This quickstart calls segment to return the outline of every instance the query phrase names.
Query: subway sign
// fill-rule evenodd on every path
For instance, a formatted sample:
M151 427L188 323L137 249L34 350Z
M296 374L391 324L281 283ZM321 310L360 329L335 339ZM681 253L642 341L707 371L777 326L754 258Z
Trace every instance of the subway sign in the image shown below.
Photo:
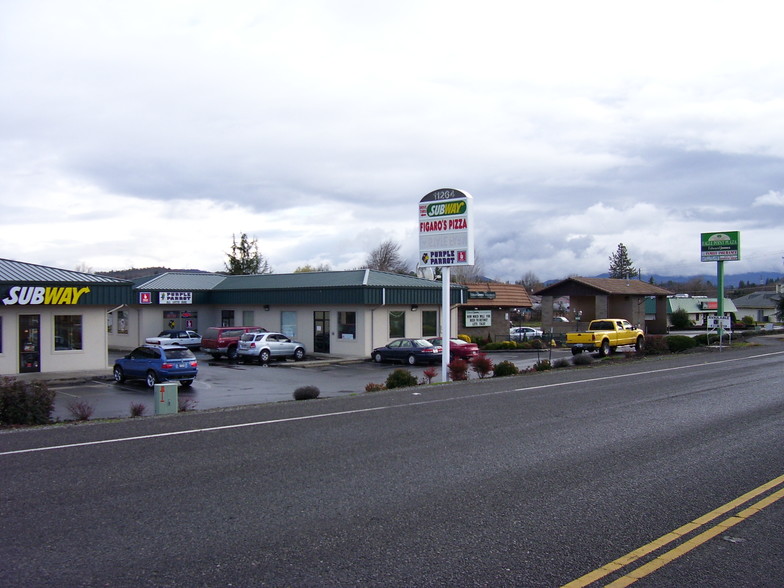
M90 287L75 287L71 286L57 287L29 286L13 286L8 291L6 296L2 300L2 304L7 305L73 305L78 304L81 297L90 292Z

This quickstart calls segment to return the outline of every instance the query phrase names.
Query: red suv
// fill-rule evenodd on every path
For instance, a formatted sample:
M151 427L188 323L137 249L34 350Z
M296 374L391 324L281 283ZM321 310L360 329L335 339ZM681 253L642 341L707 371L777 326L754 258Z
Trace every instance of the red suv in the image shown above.
M202 336L201 347L202 351L211 355L216 359L220 358L222 355L226 355L229 359L236 359L238 342L243 334L251 332L266 332L267 330L261 327L239 326L233 327L211 327L206 330Z

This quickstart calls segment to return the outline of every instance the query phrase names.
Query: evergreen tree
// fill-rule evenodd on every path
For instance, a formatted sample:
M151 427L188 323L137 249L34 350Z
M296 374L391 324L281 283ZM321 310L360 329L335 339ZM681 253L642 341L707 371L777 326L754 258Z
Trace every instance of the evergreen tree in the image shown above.
M639 271L633 266L633 262L629 256L627 249L623 243L619 243L616 252L609 256L610 263L609 270L609 278L626 279L638 277Z
M249 240L246 233L241 233L241 238L239 244L237 243L236 236L232 234L233 244L232 242L231 253L227 254L228 260L225 265L227 273L231 275L244 275L272 273L272 270L267 261L259 252L256 239Z

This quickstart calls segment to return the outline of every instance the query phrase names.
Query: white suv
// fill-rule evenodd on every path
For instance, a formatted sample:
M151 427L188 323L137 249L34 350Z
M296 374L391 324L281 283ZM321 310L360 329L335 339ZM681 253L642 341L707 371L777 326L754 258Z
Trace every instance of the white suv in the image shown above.
M267 363L272 358L292 358L298 362L305 358L305 349L304 344L292 340L281 333L269 332L260 333L246 333L240 338L237 349L238 359L243 360L255 359L260 363Z

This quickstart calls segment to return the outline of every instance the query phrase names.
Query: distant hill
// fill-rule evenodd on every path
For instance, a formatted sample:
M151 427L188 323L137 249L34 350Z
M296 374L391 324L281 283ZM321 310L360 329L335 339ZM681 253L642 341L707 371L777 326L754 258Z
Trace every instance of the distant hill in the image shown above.
M173 269L162 267L149 267L147 268L134 268L122 270L116 270L105 272L95 272L96 275L126 280L135 280L140 278L157 276L165 273L172 272L205 273L212 273L201 270L191 269Z

